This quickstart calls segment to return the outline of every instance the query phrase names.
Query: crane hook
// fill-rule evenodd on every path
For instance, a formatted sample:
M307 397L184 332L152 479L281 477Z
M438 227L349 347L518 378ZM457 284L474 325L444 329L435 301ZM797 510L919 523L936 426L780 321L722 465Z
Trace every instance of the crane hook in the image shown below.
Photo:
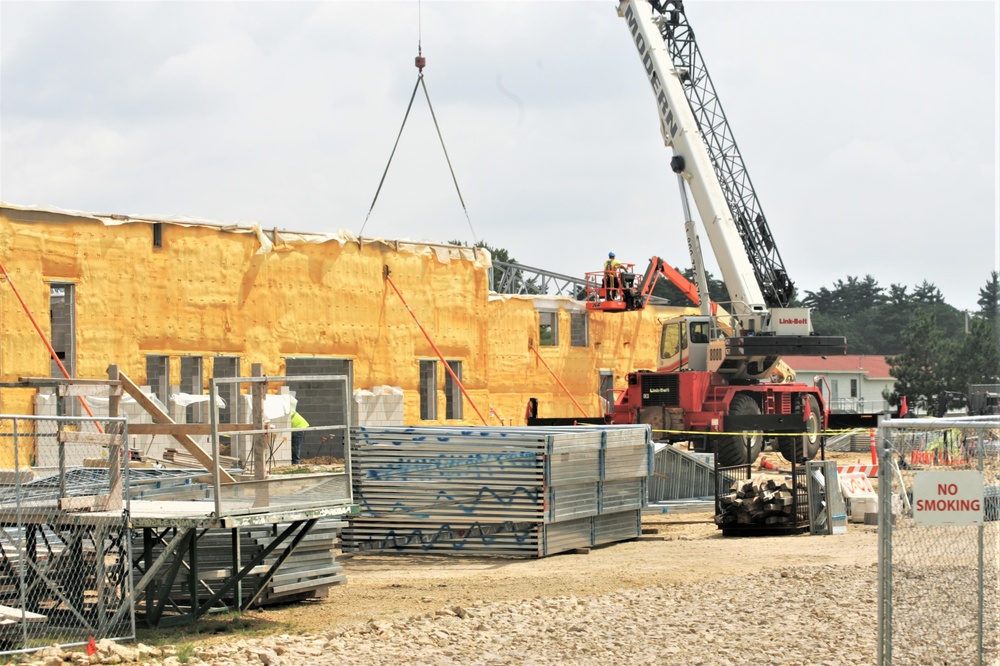
M422 55L422 39L418 38L418 54L415 58L415 65L418 69L421 76L423 69L426 65L426 59Z

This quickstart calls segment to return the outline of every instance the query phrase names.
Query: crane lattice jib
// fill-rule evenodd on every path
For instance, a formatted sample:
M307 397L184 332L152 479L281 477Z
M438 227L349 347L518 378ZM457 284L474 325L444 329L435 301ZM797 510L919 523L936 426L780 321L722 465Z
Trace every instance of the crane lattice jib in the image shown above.
M659 23L660 32L675 66L679 71L687 73L684 91L708 149L713 166L766 302L771 307L789 306L794 290L774 241L740 153L685 14L682 0L650 3L664 17Z

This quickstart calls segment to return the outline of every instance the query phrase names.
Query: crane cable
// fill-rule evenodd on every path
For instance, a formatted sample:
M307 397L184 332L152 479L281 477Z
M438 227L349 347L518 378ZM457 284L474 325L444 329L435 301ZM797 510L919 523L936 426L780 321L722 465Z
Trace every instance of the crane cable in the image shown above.
M475 243L479 242L478 238L474 229L451 162L443 138L423 77L423 69L426 64L426 60L422 55L422 46L420 6L418 1L418 55L415 59L415 65L418 69L418 77L409 101L398 135L367 215L358 236L361 237L376 203L390 167L413 104L418 88L422 87L443 152L464 213Z

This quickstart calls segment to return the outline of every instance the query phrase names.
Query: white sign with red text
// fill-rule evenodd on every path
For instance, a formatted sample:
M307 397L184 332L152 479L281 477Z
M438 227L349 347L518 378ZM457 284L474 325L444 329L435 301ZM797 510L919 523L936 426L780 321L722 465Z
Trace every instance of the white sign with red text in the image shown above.
M771 312L771 328L777 335L794 335L807 336L811 334L810 312L808 308L773 308Z
M944 471L938 472L922 471L915 473L913 484L913 515L916 523L926 525L941 525L974 526L982 524L984 500L982 472L976 471Z

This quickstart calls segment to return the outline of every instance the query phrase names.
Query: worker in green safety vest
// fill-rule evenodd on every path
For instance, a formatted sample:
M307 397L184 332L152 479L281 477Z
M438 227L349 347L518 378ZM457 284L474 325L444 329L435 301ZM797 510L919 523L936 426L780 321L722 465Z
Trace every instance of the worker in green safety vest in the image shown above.
M291 415L290 424L293 430L291 436L291 446L292 464L297 465L301 463L301 450L305 437L305 428L309 428L309 422L296 411L292 411Z

